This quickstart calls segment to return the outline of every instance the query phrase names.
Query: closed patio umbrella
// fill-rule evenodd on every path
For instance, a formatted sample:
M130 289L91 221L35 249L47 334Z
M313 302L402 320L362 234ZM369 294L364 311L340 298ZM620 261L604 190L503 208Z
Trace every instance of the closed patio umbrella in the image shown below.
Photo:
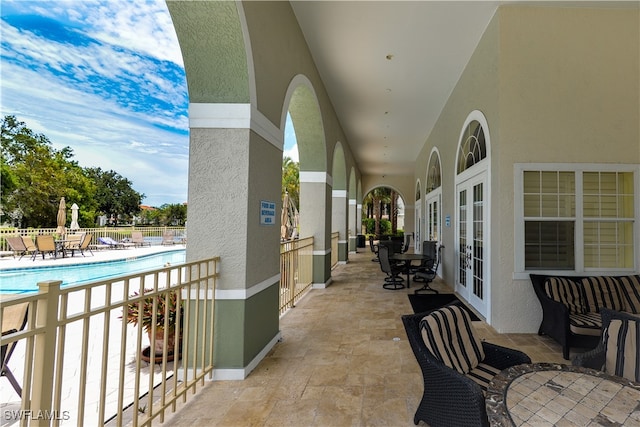
M66 226L66 205L64 197L62 197L60 201L59 207L57 215L57 226L56 233L61 234L59 235L64 235L66 231L65 224Z
M74 203L71 208L72 212L70 229L72 230L76 230L80 228L78 222L78 212L79 208L77 204L75 203Z

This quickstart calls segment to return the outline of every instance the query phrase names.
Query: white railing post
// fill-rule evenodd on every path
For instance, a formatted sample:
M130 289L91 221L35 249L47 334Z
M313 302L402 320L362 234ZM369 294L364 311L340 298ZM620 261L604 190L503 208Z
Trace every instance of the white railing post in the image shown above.
M44 332L35 335L33 380L31 402L31 411L39 416L32 418L31 426L49 426L54 415L52 409L55 358L57 341L57 320L61 280L38 282L39 294L46 294L46 297L38 299L37 307L36 328L44 328Z

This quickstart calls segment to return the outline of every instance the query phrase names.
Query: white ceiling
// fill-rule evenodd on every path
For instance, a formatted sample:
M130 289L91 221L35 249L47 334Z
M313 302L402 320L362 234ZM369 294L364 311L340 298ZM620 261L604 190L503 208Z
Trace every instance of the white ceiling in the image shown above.
M484 31L497 8L499 2L479 1L472 2L388 1L303 1L291 3L357 162L362 173L368 175L403 175L412 170L415 160Z
M359 167L364 175L404 175L413 171L415 161L456 83L498 6L507 1L296 1L291 4ZM573 6L588 5L593 7L597 2L563 2L556 1L536 4ZM626 2L606 2L607 7L637 5L638 1Z

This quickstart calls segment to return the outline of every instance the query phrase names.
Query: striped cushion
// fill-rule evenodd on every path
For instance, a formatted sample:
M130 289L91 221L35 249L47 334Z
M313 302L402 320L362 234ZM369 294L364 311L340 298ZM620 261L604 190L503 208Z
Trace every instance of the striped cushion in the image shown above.
M448 305L430 313L421 320L420 325L422 336L427 348L435 357L446 365L462 374L465 374L475 368L485 356L481 341L477 338L468 313L458 305Z
M631 313L640 314L640 275L636 275L634 276L623 276L617 278L624 298L625 304L624 310Z
M580 285L570 279L558 277L551 277L546 280L544 284L546 294L555 301L563 303L568 308L570 313L575 314L582 314L586 313L586 308L582 291Z
M479 385L484 393L485 393L490 382L501 370L484 363L479 363L476 367L466 374L470 378Z
M640 382L640 359L638 343L640 342L640 317L637 321L626 319L615 319L614 317L611 321L607 330L604 335L606 347L605 372L628 379L633 381Z
M605 307L618 311L622 310L624 306L624 302L618 281L613 277L600 276L596 277L587 277L582 279L581 283L583 287L586 301L587 312L600 312L600 308Z
M583 314L569 314L570 331L575 334L584 335L601 336L602 319L599 313L587 313Z

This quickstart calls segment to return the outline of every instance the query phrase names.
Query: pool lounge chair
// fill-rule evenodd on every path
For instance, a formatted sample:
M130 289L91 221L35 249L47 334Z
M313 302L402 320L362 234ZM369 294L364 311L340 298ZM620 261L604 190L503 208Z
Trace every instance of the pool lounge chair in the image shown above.
M27 320L29 302L10 306L3 309L2 330L2 336L15 333L22 330L26 326ZM8 366L9 361L18 341L15 341L1 346L0 353L0 376L7 378L17 394L21 397L22 390L20 385Z
M33 254L32 260L34 260L38 254L42 254L43 259L47 253L51 254L55 258L57 258L57 249L55 241L53 235L37 235L36 238L36 249Z
M120 249L122 249L135 246L135 244L134 243L126 242L120 242L116 241L110 237L101 237L97 240L102 244L107 245L111 248Z
M79 250L80 245L85 234L70 234L66 236L65 241L62 247L66 257L67 250L71 252L71 256L73 256L76 250L80 251Z
M23 256L29 252L24 242L20 236L14 236L10 237L5 238L10 248L13 253L13 257L19 254L21 259Z
M22 240L29 253L33 253L37 251L37 248L32 238L28 236L21 236Z
M136 247L151 246L151 242L145 241L142 232L138 231L132 231L131 241Z
M164 245L174 245L175 243L174 236L173 232L169 231L165 231L162 235L162 240L161 244Z

